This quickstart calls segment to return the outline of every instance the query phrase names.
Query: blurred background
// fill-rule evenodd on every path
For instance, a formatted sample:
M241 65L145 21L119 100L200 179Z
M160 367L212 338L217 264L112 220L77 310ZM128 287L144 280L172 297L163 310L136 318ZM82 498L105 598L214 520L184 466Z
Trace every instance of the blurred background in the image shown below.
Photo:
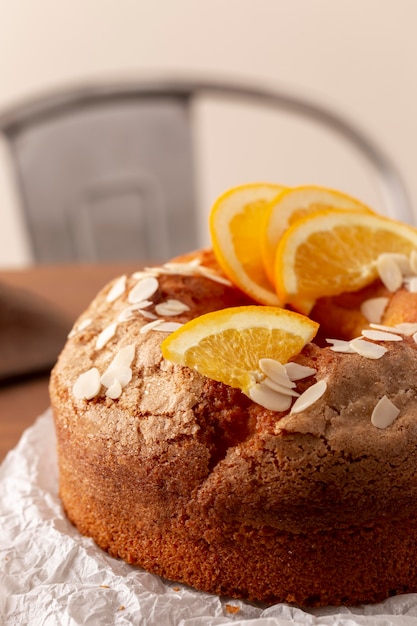
M417 179L414 175L417 129L417 84L415 77L417 3L413 0L337 0L98 0L22 0L15 2L0 0L0 116L35 98L73 87L115 84L169 78L230 81L277 90L326 107L358 129L385 155L404 185L411 208L410 222L417 212ZM194 107L196 170L195 204L199 246L208 243L207 215L215 198L231 185L261 180L289 185L314 184L333 186L356 196L380 211L386 211L386 192L369 164L351 145L323 129L321 125L284 112L258 109L250 104L237 109L230 103L211 98ZM0 267L22 267L34 261L7 140L0 135Z

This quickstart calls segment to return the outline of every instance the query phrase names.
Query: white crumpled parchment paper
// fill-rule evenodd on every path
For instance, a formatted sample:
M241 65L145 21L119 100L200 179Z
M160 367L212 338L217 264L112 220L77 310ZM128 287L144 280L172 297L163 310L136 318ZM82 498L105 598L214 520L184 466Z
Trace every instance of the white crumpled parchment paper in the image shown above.
M179 584L171 583L110 557L87 538L81 536L65 517L58 495L58 476L55 449L55 436L51 413L47 411L23 435L17 447L8 454L0 469L0 623L5 626L20 625L41 626L105 626L109 625L180 626L219 626L225 624L252 626L314 625L353 626L417 625L417 593L392 598L380 604L350 608L328 608L306 611L283 604L263 608L241 601L225 599L199 592Z

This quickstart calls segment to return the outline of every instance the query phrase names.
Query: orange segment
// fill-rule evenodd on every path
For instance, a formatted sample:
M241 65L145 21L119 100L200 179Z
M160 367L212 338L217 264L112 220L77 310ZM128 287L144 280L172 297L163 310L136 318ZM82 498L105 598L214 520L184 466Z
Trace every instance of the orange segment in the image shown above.
M285 364L292 356L299 353L305 344L313 339L318 329L318 324L303 316L277 307L245 306L225 309L201 316L187 323L164 340L162 344L162 355L168 360L194 369L203 375L246 392L263 377L259 364L260 358L271 358Z
M396 252L408 255L412 250L417 249L417 229L375 214L346 211L321 210L301 219L288 228L278 244L275 267L276 286L279 296L283 302L290 304L297 310L308 314L318 297L339 295L344 292L356 291L373 282L378 276L377 261L380 254L387 252Z
M246 294L261 304L277 306L279 302L277 295L266 274L262 260L261 245L265 216L269 201L282 191L283 187L279 185L262 183L255 183L241 186L231 189L218 198L211 211L210 218L210 229L213 248L218 261L227 277Z
M266 273L271 283L275 284L275 258L277 245L287 228L310 213L328 208L335 210L349 210L369 213L373 213L368 207L354 198L341 192L318 186L303 186L284 190L281 194L269 203L265 217L265 223L261 244L263 260Z

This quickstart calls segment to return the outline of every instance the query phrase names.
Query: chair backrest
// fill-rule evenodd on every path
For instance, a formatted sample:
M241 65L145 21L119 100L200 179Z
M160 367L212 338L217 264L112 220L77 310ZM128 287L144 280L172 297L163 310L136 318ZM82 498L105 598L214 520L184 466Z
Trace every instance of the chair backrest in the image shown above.
M198 228L196 212L194 149L190 108L194 98L207 95L283 110L311 119L333 131L355 147L372 166L385 197L387 213L409 222L414 219L403 182L387 156L366 136L343 118L322 106L288 94L252 86L211 82L166 81L80 88L44 97L0 115L0 130L8 140L15 168L18 187L36 262L110 261L139 259L164 260L198 246Z

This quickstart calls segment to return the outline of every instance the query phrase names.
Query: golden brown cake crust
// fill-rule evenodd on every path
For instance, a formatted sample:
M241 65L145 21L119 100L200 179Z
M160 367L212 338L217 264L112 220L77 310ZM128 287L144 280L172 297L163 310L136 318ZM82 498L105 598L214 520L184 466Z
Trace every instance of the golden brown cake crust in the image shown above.
M104 288L78 322L53 371L50 390L57 434L61 497L68 516L79 529L112 554L161 575L210 592L271 602L286 601L309 605L353 603L380 600L394 593L417 590L416 464L417 460L417 347L412 338L390 344L383 358L375 360L309 345L295 360L316 367L316 376L298 383L299 392L316 380L327 380L327 392L307 410L294 415L271 412L254 403L239 391L203 377L192 370L169 363L161 357L160 342L167 334L154 330L139 332L148 321L138 312L126 322L118 323L115 333L101 349L96 348L97 336L129 306L128 293L138 280L128 276L126 291L111 303L106 299L116 280ZM208 311L248 303L245 297L234 288L202 276L161 273L158 277L159 286L147 311L155 312L155 305L172 297L188 305L190 310L169 319L182 322ZM105 396L105 387L91 400L77 399L71 390L79 375L94 366L102 374L121 347L134 344L133 377L116 400ZM401 411L397 419L386 430L372 426L371 417L376 401L386 394Z

